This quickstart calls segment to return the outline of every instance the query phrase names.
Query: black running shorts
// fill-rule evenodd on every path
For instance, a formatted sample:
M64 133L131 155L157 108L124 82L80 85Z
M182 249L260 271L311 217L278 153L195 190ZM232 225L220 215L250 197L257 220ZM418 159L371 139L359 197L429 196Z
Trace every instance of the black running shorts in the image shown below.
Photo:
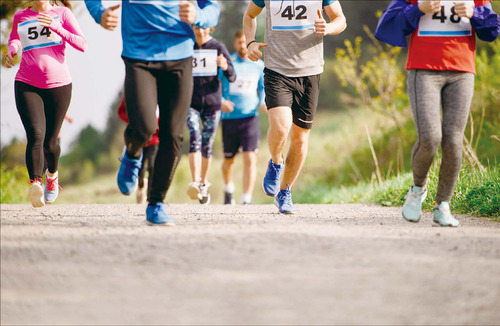
M266 68L264 70L264 83L266 98L266 104L268 109L279 107L291 107L293 118L293 123L298 126L305 129L311 129L318 103L319 93L320 74L316 75L301 77L288 77Z
M232 119L222 120L222 131L224 155L225 158L233 158L238 152L241 146L243 152L253 152L258 150L260 139L260 126L258 116L239 119Z

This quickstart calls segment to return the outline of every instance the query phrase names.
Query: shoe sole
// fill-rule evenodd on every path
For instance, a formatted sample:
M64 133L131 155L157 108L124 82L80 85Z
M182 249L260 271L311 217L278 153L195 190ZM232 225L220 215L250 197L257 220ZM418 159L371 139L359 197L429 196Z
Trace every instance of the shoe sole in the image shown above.
M432 225L435 227L458 227L460 224L456 226L455 226L451 224L443 225L438 222L434 220L433 219L434 224Z
M277 197L275 196L279 193L274 194L274 195L267 193L264 187L264 184L262 184L262 188L265 194L266 195L270 197Z
M202 205L206 205L210 204L210 203L211 198L209 194L207 201L206 202L202 202L202 199L200 199L200 204Z
M28 193L28 197L32 205L32 206L37 208L45 206L44 196L44 192L42 187L33 187L33 186L29 188Z
M156 226L171 227L175 226L175 224L174 222L158 223L154 223L147 220L145 220L145 223L150 226Z
M279 210L279 206L277 202L276 201L275 199L274 203L275 205L278 209L280 213L280 214L289 215L293 215L297 213L294 211L289 211L281 212L281 210Z
M200 190L194 187L190 187L187 192L190 198L194 200L201 200L201 195Z
M413 223L417 223L419 222L421 217L420 217L416 220L407 219L404 215L403 213L402 216L406 221Z

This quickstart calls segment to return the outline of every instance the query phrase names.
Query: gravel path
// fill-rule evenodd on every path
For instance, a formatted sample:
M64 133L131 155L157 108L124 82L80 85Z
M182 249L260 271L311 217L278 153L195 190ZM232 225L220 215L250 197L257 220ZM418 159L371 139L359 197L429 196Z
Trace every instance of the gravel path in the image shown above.
M456 229L432 227L432 214L426 213L419 224L406 223L401 216L400 209L361 205L297 205L298 214L292 217L276 214L277 208L271 205L238 206L226 207L220 205L200 206L175 204L167 208L178 224L174 227L151 227L144 223L144 205L53 205L36 210L26 205L1 205L1 324L89 325L102 324L124 325L135 324L447 324L500 324L500 224L487 219L459 216L462 226Z

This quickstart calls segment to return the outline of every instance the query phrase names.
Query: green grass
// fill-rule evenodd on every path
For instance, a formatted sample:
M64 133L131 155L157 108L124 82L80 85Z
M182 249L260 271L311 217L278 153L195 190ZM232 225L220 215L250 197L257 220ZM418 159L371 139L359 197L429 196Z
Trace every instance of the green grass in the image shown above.
M362 182L354 186L335 188L322 184L298 191L294 195L295 202L321 203L373 203L385 206L402 206L404 202L404 197L412 184L412 173L407 173L388 179L381 184ZM477 216L489 217L500 222L500 165L489 167L482 173L464 165L460 174L451 203L452 212ZM423 209L430 211L434 207L437 190L438 168L439 160L436 160L429 174L428 195L423 205Z

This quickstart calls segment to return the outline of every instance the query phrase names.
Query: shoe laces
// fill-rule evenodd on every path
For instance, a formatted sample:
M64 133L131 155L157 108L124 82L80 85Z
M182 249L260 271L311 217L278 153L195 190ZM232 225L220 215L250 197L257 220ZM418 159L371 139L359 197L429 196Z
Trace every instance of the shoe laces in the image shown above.
M406 205L416 207L420 204L421 204L423 193L424 192L418 193L414 193L413 190L410 190L408 194L406 196L407 202L406 200Z
M200 192L202 195L203 196L207 196L208 194L208 188L212 185L208 182L205 184L200 184L199 186Z
M277 179L278 174L279 174L281 169L281 165L277 164L274 164L271 159L270 164L272 168L268 170L270 171L270 173L269 177L273 179Z
M40 178L36 179L33 179L28 182L33 185L33 184L37 183L41 185L43 182L44 181Z
M283 190L285 191L280 191L279 195L280 199L281 200L287 203L291 203L291 192L289 186L290 185L286 185L286 189Z
M61 189L63 188L57 183L58 177L50 178L52 177L46 177L46 189L50 191L54 191L56 189L56 185Z

